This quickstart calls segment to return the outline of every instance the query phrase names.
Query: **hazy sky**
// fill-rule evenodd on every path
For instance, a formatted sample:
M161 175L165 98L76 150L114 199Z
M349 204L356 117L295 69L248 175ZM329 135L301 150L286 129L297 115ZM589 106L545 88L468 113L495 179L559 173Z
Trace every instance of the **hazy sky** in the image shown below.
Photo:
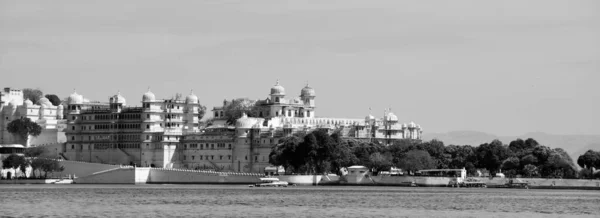
M457 130L474 130L503 135L513 135L539 131L570 134L600 134L600 1L596 0L424 0L405 1L399 0L204 0L174 1L155 0L53 1L0 1L0 87L41 88L44 92L66 97L75 89L89 99L105 101L119 90L127 99L129 105L140 105L142 95L149 87L160 98L168 98L178 92L187 95L192 88L202 103L210 108L234 97L266 98L278 78L289 96L297 97L307 80L316 91L317 116L361 118L368 114L371 106L373 115L380 117L386 107L391 107L401 121L420 123L426 132L443 132Z

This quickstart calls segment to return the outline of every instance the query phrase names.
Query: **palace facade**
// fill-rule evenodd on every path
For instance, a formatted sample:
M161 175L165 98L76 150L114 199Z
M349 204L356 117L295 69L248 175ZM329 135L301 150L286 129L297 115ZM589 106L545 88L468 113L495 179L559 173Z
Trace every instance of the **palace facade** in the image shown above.
M245 114L231 125L226 122L224 109L234 101L224 101L222 106L213 107L213 121L208 126L199 126L198 114L200 109L198 97L191 93L185 100L173 99L156 100L153 94L149 91L142 96L142 107L128 107L124 98L119 93L110 98L108 103L84 102L82 96L74 93L69 97L64 113L67 120L67 142L63 150L64 159L113 164L135 164L139 166L149 166L171 168L208 168L224 171L247 172L263 172L269 165L269 156L272 147L284 138L300 132L305 133L320 129L339 134L343 137L389 144L401 139L421 139L422 128L413 122L402 124L391 111L386 111L385 115L379 119L371 115L359 119L315 117L315 90L307 85L301 89L299 97L288 97L283 86L278 83L270 89L270 95L265 99L245 102L254 105L253 115L249 116Z
M422 128L413 122L406 124L400 123L396 115L387 110L383 118L378 119L370 114L363 119L333 118L315 117L315 90L307 85L300 91L300 97L287 97L284 87L278 83L271 88L269 97L263 100L253 101L256 106L253 118L245 114L236 121L235 125L228 125L225 121L224 109L234 101L224 101L222 106L214 107L213 111L215 120L213 124L196 133L187 134L183 136L178 148L179 162L175 165L182 168L216 168L221 170L241 172L264 172L265 168L269 166L269 155L273 146L279 143L281 139L299 132L308 133L318 129L322 129L332 133L336 132L343 137L389 144L396 140L405 139L421 139Z
M104 103L96 102L85 102L83 96L76 93L71 94L68 98L65 113L67 124L66 134L67 142L62 150L64 159L111 164L134 164L138 166L148 166L169 168L173 167L175 152L182 135L199 131L198 113L200 104L197 96L191 93L184 99L175 98L169 99L156 99L154 94L149 90L142 97L142 107L133 107L127 106L125 98L118 93L109 98L109 102Z

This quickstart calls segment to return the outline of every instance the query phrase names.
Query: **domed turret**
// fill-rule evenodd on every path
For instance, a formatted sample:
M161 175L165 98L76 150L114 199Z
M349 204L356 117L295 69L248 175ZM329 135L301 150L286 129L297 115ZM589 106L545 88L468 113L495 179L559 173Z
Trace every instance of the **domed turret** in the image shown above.
M149 88L148 90L145 94L144 92L143 98L143 102L155 101L156 100L155 96L150 90Z
M373 115L369 114L369 115L365 117L365 121L368 122L374 120L375 118Z
M416 126L416 124L415 123L411 121L408 126L410 128L415 128Z
M277 81L276 85L271 88L271 95L285 95L285 91L284 87L282 87L279 83L279 81Z
M399 120L398 119L396 115L391 112L386 115L386 120L389 121L395 122Z
M186 98L186 104L197 104L198 102L198 98L193 92L192 90L189 95Z
M117 94L113 96L110 100L111 100L111 103L116 103L124 105L126 104L126 100L121 94L120 96L120 92L117 93Z
M69 96L67 101L69 105L70 104L82 104L84 100L83 101L83 96L78 94L75 92L73 93Z
M24 105L27 106L32 106L33 104L33 102L31 100L27 99L24 101Z
M301 91L301 97L310 97L315 96L315 90L312 88L307 84Z
M255 124L255 120L250 118L244 113L241 117L236 120L236 128L245 129L250 129Z

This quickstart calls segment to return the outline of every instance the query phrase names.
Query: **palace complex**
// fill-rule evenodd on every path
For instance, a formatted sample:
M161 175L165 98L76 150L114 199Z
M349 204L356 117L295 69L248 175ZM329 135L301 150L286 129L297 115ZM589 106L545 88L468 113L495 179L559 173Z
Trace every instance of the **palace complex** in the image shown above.
M124 97L117 93L106 102L91 102L76 92L70 95L62 105L53 106L43 99L35 106L28 100L23 101L22 91L7 89L2 95L2 140L13 140L11 134L6 133L6 122L22 116L30 117L46 129L59 127L61 123L65 124L66 143L62 143L53 149L63 158L68 160L112 164L134 165L146 167L181 168L208 168L223 171L248 172L263 172L269 165L269 155L273 146L279 143L281 139L297 133L308 133L315 130L324 130L330 133L337 133L346 138L389 144L401 139L421 139L422 128L414 123L400 123L397 116L388 110L382 118L377 118L371 115L358 119L316 117L315 107L315 90L307 85L301 89L299 97L288 97L283 86L278 83L270 89L270 93L266 99L260 100L236 99L246 104L252 105L252 114L245 114L232 124L227 124L225 110L233 101L224 101L222 106L214 107L212 111L213 117L209 123L201 126L198 117L202 109L197 96L192 93L185 97L177 97L169 99L158 99L149 89L141 98L141 107L128 106Z

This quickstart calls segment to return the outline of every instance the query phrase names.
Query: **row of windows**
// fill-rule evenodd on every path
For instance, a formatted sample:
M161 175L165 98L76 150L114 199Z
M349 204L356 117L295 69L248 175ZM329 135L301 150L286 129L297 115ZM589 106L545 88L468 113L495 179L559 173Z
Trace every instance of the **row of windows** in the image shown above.
M204 156L200 155L198 156L199 160L214 160L214 155L206 155ZM268 160L267 159L266 156L262 156L262 160L263 162ZM195 155L191 155L191 160L195 160L196 156ZM223 160L224 155L220 155L219 158L219 160ZM227 155L227 160L231 160L231 155ZM259 157L258 159L259 156L255 156L254 161L258 161ZM183 155L183 160L187 160L187 156L185 155ZM245 160L248 160L248 156L245 156Z
M140 129L142 125L138 124L96 124L98 125L94 125L94 129ZM81 126L82 130L86 130L87 129L92 130L91 126ZM72 126L72 130L76 130L75 126Z
M115 149L113 148L124 149L139 149L140 147L140 145L136 143L123 143L111 144L105 143L107 144L94 144L93 147L94 149L98 150ZM75 149L75 145L71 145L71 149Z
M137 119L137 120L141 119L141 114L97 114L99 115L94 115L94 120L106 120L125 119ZM82 120L91 120L92 116L82 116Z
M200 155L198 156L199 160L214 160L214 155L206 155L204 156ZM219 160L223 160L224 155L220 155L219 158ZM194 155L192 155L191 158L191 160L195 160L196 156ZM187 160L187 156L185 154L183 157L183 160ZM228 160L231 160L231 155L227 155Z
M209 144L200 144L199 149L215 149L215 144L210 144L210 146L209 148ZM225 143L216 143L218 149L225 149L226 147ZM198 149L198 144L189 144L189 148L192 149ZM230 144L228 144L227 147L230 151L232 147L232 145ZM184 144L184 149L186 149L188 148L188 144Z
M96 135L92 136L88 135L87 140L103 140L107 141L110 140L129 141L138 141L140 138L140 136L135 134L118 134L116 135ZM75 136L71 136L71 140L74 141L75 141ZM85 136L80 136L81 140L85 140Z

